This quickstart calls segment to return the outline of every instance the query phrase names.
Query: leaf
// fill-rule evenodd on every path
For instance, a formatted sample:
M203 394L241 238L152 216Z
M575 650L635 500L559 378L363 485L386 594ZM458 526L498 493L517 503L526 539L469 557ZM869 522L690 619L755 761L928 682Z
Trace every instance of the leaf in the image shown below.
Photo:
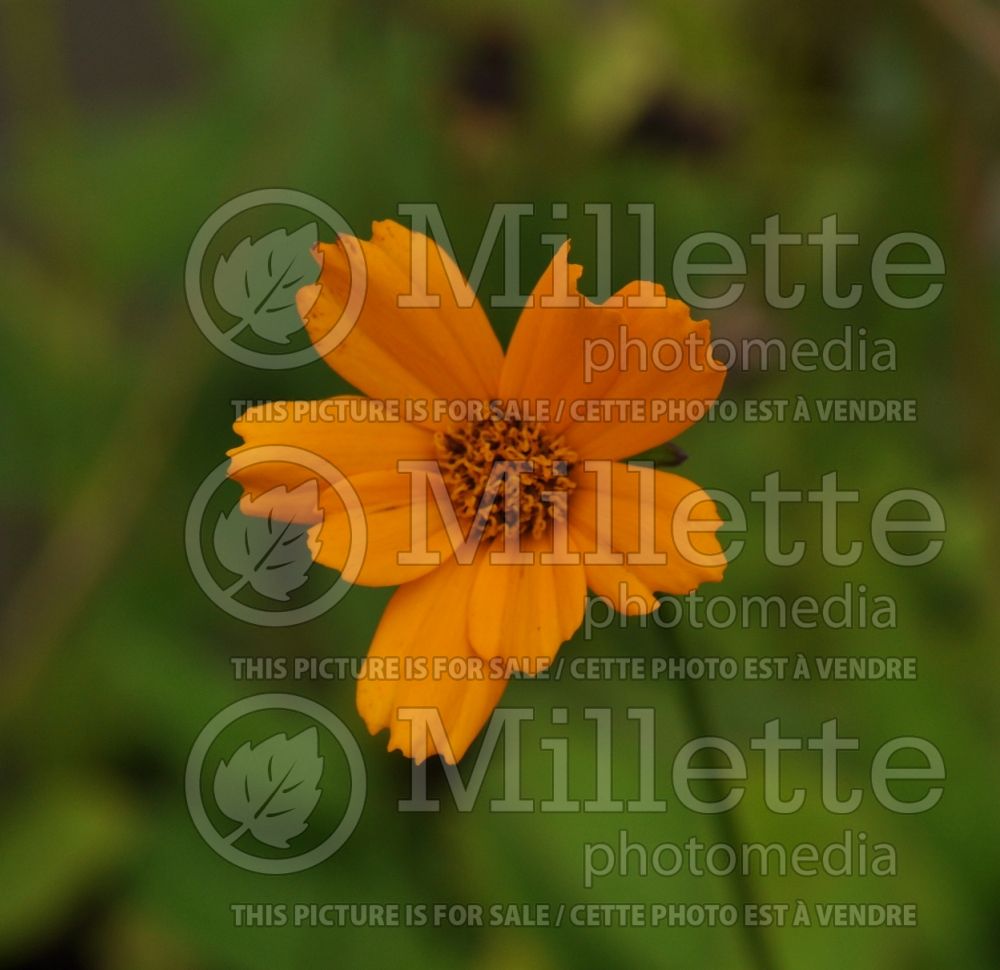
M240 324L227 332L231 339L247 326L261 338L274 343L287 344L290 335L303 326L294 302L296 291L303 286L315 283L320 269L309 251L318 241L318 227L314 222L299 229L289 235L284 229L276 229L255 242L249 236L239 242L229 255L220 257L214 275L214 291L219 304L229 313L239 318Z
M278 848L287 848L289 840L303 833L322 792L318 785L325 759L319 754L317 729L312 726L291 739L282 733L253 746L247 741L237 750L228 763L221 761L216 771L213 790L217 806L227 817L241 824L228 838L232 844L247 830L260 842Z
M246 499L229 513L221 513L213 534L214 548L220 563L241 578L226 591L231 596L247 583L259 594L273 600L287 602L289 594L307 581L309 568L319 547L318 533L323 516L318 504L318 487L315 480L310 480L290 491L284 486L278 486L253 499Z

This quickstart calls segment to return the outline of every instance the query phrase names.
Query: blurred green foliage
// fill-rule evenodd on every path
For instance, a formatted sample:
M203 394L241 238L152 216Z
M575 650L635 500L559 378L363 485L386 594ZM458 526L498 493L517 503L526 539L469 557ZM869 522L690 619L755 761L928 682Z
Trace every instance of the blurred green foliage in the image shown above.
M733 373L726 397L919 397L920 421L900 424L701 423L683 437L689 477L745 498L775 468L788 488L813 489L832 468L863 500L842 510L843 535L863 538L874 501L894 487L930 489L946 509L948 528L943 554L923 569L893 569L870 550L849 570L822 562L815 508L789 510L789 532L810 543L802 566L783 570L765 564L757 513L749 521L748 546L718 593L831 596L847 581L898 601L897 630L686 629L679 632L690 655L916 655L917 682L715 682L704 686L714 730L742 746L773 716L790 735L811 736L832 715L863 742L861 756L844 760L844 783L866 788L871 754L888 737L916 733L941 747L950 773L938 808L913 819L890 815L868 797L847 826L898 846L897 878L759 879L762 900L917 901L921 925L911 930L781 929L770 938L781 967L995 967L997 862L996 443L1000 228L997 79L934 16L935 4L718 0L704 3L561 0L540 4L175 0L4 0L0 5L0 219L3 421L4 639L0 656L0 966L128 969L399 965L449 967L748 966L738 929L235 929L230 905L241 902L729 901L725 879L608 877L590 891L581 887L582 844L628 835L641 843L719 838L710 820L672 805L665 815L492 815L485 809L407 817L394 808L408 785L409 765L365 734L369 805L355 835L333 860L300 875L273 878L239 871L210 852L190 823L183 796L183 767L193 739L217 710L261 686L235 682L230 656L363 656L387 593L357 589L329 615L292 630L257 630L223 614L197 588L183 556L183 519L196 486L234 443L231 400L327 397L345 386L319 362L297 371L254 371L222 357L198 335L183 301L185 252L202 221L225 200L253 187L292 186L331 202L360 232L404 201L438 202L462 267L469 268L494 201L533 201L538 215L524 224L523 279L532 280L547 262L542 232L568 232L593 292L594 224L583 204L610 201L616 223L615 287L638 275L638 242L628 202L656 203L657 278L670 285L670 255L690 232L717 229L745 242L776 211L789 231L814 233L830 211L863 243L842 253L841 279L866 285L863 301L849 312L822 306L817 251L789 250L784 273L809 287L801 307L777 312L765 304L753 249L746 297L711 318L716 335L830 339L852 323L898 344L897 372ZM615 784L632 791L638 766L625 707L656 707L660 777L691 732L677 682L516 682L504 702L537 710L525 747L524 787L545 797L550 756L529 741L565 706L573 752L593 747L586 706L615 708ZM876 242L905 229L938 239L949 263L944 295L924 311L898 312L876 300L866 275ZM834 841L846 825L812 798L792 817L767 814L754 783L735 816L747 838ZM652 656L671 649L670 638L632 623L565 646L566 655ZM349 683L296 685L330 706L364 736ZM790 757L787 783L817 791L815 760ZM503 287L499 253L488 266L483 293ZM509 338L517 311L494 310L497 331ZM568 219L549 219L550 203L568 202ZM499 762L486 777L491 794L503 780Z

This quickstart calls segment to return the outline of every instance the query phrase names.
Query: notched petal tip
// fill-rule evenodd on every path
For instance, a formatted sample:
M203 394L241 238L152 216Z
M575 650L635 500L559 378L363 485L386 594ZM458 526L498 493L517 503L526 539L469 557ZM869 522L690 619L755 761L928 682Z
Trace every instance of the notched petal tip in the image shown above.
M369 240L340 234L334 242L321 244L318 248L324 260L320 278L321 292L307 289L299 299L299 312L306 320L308 335L325 361L346 380L371 397L428 399L441 398L473 399L494 397L503 358L502 348L471 288L449 254L432 237L416 232L392 220L373 221Z
M383 241L392 236L396 236L417 235L412 230L397 221L390 219L382 219L371 221L371 241Z
M594 306L589 299L578 291L578 285L585 268L581 263L569 262L569 256L572 246L571 239L567 237L555 252L549 266L540 280L534 296L544 301L547 296L566 296L577 299L581 306ZM553 285L561 277L562 286ZM550 289L545 283L552 283L551 292L545 292Z

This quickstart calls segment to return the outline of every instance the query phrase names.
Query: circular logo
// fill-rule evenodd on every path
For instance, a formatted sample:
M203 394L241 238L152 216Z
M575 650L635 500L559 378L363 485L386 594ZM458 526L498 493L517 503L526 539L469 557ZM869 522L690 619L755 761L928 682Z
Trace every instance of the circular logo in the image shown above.
M309 194L291 189L272 188L250 191L224 204L204 222L191 244L185 267L185 290L190 311L200 330L213 345L233 360L263 369L293 369L309 363L331 351L347 337L361 312L368 284L363 252L350 225L334 208ZM322 224L342 240L350 271L350 288L344 308L333 326L312 347L304 331L296 302L297 291L316 282L321 268L314 253Z
M349 591L366 555L367 527L363 506L352 484L331 462L303 448L280 445L262 445L242 450L219 464L201 483L191 501L185 522L185 548L190 568L199 586L215 604L233 617L258 626L285 627L306 623L333 607ZM343 503L350 535L346 561L336 581L318 591L311 568L324 540L320 537L326 513L319 492L328 487ZM244 470L262 465L280 465L287 473L290 467L300 481L292 487L280 484L252 498L247 496L235 504L219 505L220 485Z
M200 732L190 751L185 774L185 794L190 817L201 836L218 855L244 870L268 874L288 874L311 868L333 855L354 832L364 808L367 786L366 768L360 748L346 725L326 707L300 696L270 692L242 699L216 714ZM337 758L344 764L340 774L349 781L346 793L331 780L335 772L329 763ZM215 767L211 774L211 801L207 804L203 793L210 765ZM334 802L340 819L325 836ZM285 730L274 731L274 713L280 713ZM321 815L327 825L314 820Z

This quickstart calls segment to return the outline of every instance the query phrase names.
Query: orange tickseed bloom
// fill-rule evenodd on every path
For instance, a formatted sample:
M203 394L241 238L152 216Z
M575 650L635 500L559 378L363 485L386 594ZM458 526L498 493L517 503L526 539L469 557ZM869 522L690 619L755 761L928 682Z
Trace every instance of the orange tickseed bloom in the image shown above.
M364 511L368 541L363 562L351 580L367 586L398 586L380 620L357 691L358 710L372 733L389 728L389 747L419 761L435 753L452 763L461 758L501 699L509 674L541 671L582 624L588 588L628 615L656 609L656 592L680 595L721 577L726 563L714 531L721 525L713 502L696 485L677 475L627 464L623 460L671 440L692 424L719 395L725 371L710 355L708 322L692 320L688 306L649 283L630 283L605 304L593 304L576 289L583 268L568 262L569 243L563 245L537 284L505 353L472 293L449 257L436 243L391 221L375 223L370 242L345 236L316 248L322 269L318 283L299 291L299 309L314 345L339 321L351 293L351 262L363 257L368 283L362 310L347 338L325 354L326 363L373 402L400 402L413 420L387 420L392 410L354 406L365 399L350 396L328 400L354 402L339 409L298 409L292 404L250 409L234 426L246 443L230 452L234 457L261 446L294 446L319 455L347 477ZM245 490L244 510L281 519L281 497L292 503L295 488L314 475L277 460L230 470ZM343 570L351 544L350 510L325 482L318 483L323 518L313 556L325 566ZM636 350L667 339L692 351L667 373ZM530 461L514 479L512 499L505 507L507 480L484 499L495 461ZM433 492L449 497L464 538L481 539L471 556L457 554L455 535ZM438 402L498 402L498 407L455 422ZM628 349L614 367L586 368L594 346ZM420 731L410 709L436 709L443 731ZM413 300L411 265L423 266L426 252L426 300ZM431 469L418 490L400 460L422 461ZM414 519L425 524L424 556L412 556ZM527 414L545 413L546 419L511 416L506 402L518 402ZM271 490L275 499L264 509L254 507L255 498ZM627 408L587 409L587 404L626 401ZM504 555L513 536L521 554Z

